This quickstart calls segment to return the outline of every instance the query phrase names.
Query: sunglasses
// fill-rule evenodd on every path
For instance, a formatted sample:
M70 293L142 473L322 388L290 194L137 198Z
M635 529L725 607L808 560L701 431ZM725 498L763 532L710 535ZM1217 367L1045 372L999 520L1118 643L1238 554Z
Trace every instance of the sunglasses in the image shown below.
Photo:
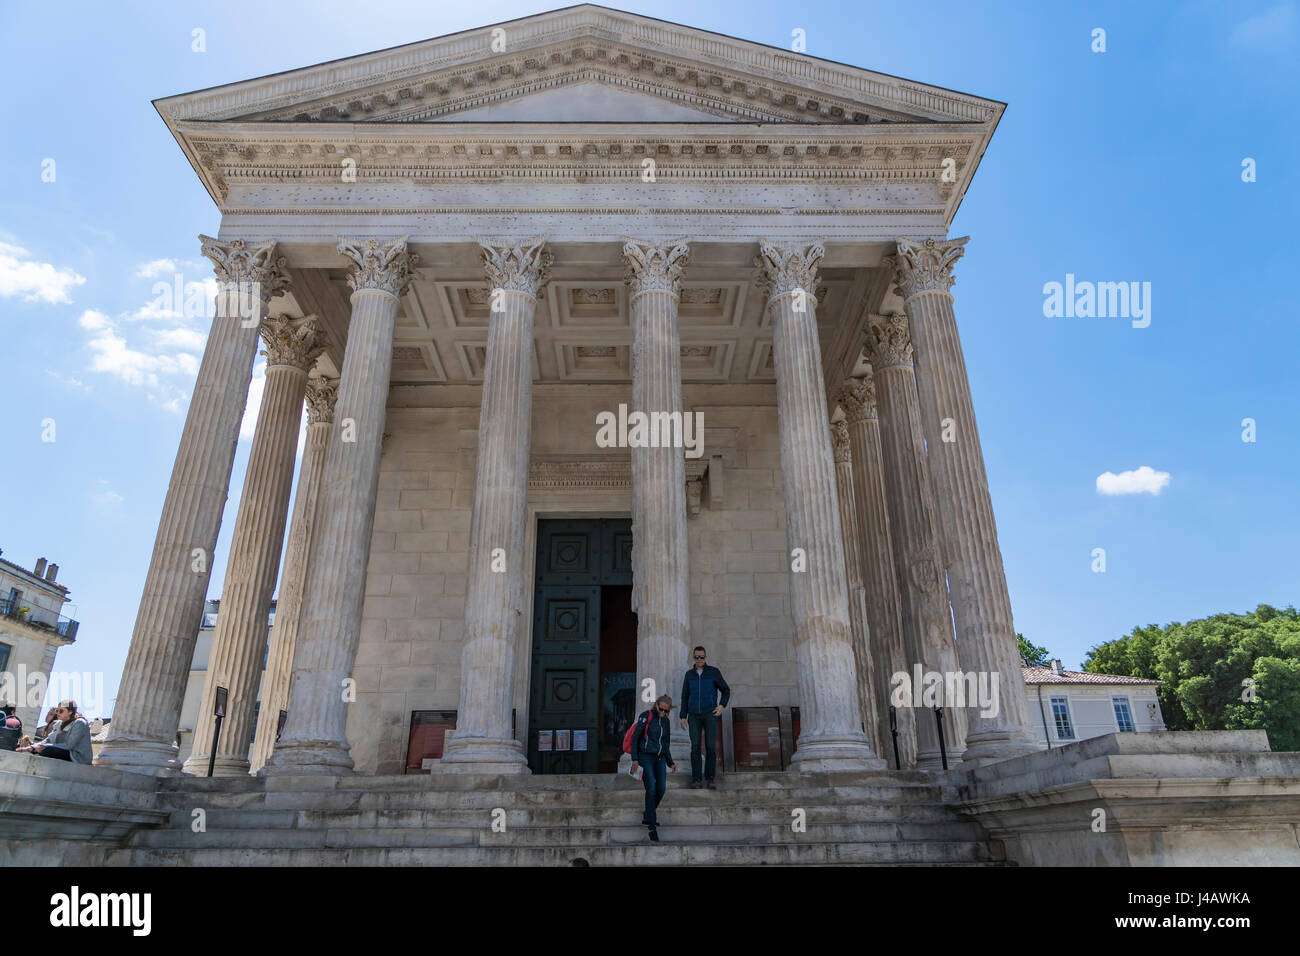
M703 660L705 659L705 655L695 655L694 658L696 660Z
M666 716L670 712L670 708L660 707L658 710L658 714Z

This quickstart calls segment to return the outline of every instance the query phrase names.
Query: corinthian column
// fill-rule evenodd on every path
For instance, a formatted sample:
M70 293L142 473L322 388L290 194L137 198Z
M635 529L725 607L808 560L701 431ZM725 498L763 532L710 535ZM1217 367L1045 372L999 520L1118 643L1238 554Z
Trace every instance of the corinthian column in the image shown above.
M913 691L907 704L918 710L918 769L939 769L942 765L937 729L931 707L924 706L922 688L914 683L916 663L925 671L955 676L958 665L937 530L936 518L912 362L912 352L905 316L898 314L870 323L864 355L871 364L878 410L885 496L902 608L904 644L913 667L908 669ZM961 757L965 724L964 713L942 697L934 702L944 707L945 739L950 765Z
M265 764L274 748L279 712L288 708L293 655L298 633L308 560L338 387L338 379L318 377L308 379L306 386L308 425L289 532L289 537L263 685L262 701L256 731L251 768L254 773Z
M284 257L277 257L274 241L248 247L243 240L223 241L201 236L203 255L212 260L221 291L192 396L163 507L108 738L97 762L121 770L154 773L167 769L175 753L173 745L203 609L258 338L258 327L270 298L290 285Z
M654 680L655 695L668 693L680 709L686 703L676 699L681 679L690 664L689 571L683 447L657 440L658 447L631 447L633 574L632 610L637 612L637 688L646 677ZM632 353L633 408L648 415L667 413L666 421L683 418L680 345L677 323L681 276L690 254L686 241L661 243L628 241L622 250L629 267L627 278L631 290L630 309L634 338ZM672 746L689 756L688 737L674 718Z
M874 384L870 377L860 380L848 379L839 391L838 402L844 409L854 481L856 512L862 552L861 562L869 640L868 667L859 684L870 692L881 721L880 735L885 757L892 762L893 751L888 722L893 675L910 671L904 645L901 612L882 473L881 452ZM915 713L910 708L897 707L894 713L898 737L899 763L904 768L915 767L917 750Z
M792 556L791 593L802 730L792 765L802 771L880 769L885 763L875 756L860 725L861 713L849 617L844 557L815 310L816 267L825 252L820 244L803 247L762 244L757 262L768 299L766 307L772 325L787 536Z
M968 238L947 241L916 243L900 238L897 256L888 257L885 264L893 268L915 348L916 372L923 426L939 510L940 526L961 667L999 681L999 707L993 716L981 716L978 708L969 708L965 762L979 765L1037 749L1028 731L1028 712L1008 594L984 463L953 306L951 270Z
M211 653L190 756L183 768L188 774L205 775L212 751L213 713L217 687L228 689L227 711L213 766L214 776L235 776L250 772L249 752L261 667L267 644L267 619L280 561L307 375L325 345L314 315L299 323L287 318L266 318L261 327L268 355L264 389L231 544Z
M845 558L849 605L849 613L862 724L877 753L887 755L891 752L887 716L882 730L880 715L870 685L871 660L869 645L869 626L867 622L865 589L863 583L861 533L858 520L847 423L842 420L831 424L831 437Z
M337 250L355 264L349 280L352 310L336 405L336 422L328 447L302 602L298 638L293 657L293 703L281 738L263 769L264 773L343 772L353 769L346 737L346 703L356 698L350 677L360 637L365 578L373 528L380 456L391 370L393 335L400 299L410 280L418 257L408 252L405 237L387 243L372 239L354 243L341 239Z
M464 642L462 648L460 690L456 729L449 733L440 769L454 772L487 773L529 773L523 745L513 737L511 720L516 648L525 605L523 574L531 432L533 325L538 295L552 260L540 238L530 245L482 244L485 270L493 295L481 400L474 498L470 533Z

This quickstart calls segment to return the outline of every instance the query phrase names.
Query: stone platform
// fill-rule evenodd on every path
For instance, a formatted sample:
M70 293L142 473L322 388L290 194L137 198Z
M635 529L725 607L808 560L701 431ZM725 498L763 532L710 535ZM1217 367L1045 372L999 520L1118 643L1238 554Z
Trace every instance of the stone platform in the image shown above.
M973 769L937 773L899 772L729 774L715 791L688 791L684 775L674 775L660 814L661 843L649 844L640 820L641 785L625 777L588 775L519 777L441 775L236 778L151 777L0 752L0 849L12 865L311 865L562 865L579 855L596 865L1187 865L1300 864L1300 754L1269 752L1263 732L1117 734ZM804 811L806 831L792 829L796 810ZM1094 829L1098 809L1104 812L1105 830Z

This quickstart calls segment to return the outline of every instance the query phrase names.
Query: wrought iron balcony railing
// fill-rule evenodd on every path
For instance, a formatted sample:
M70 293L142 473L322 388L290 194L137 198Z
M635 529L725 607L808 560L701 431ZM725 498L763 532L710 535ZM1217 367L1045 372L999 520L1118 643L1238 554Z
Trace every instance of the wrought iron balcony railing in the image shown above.
M4 599L0 601L0 617L22 622L34 627L54 632L70 640L75 640L79 622L39 607L32 607L25 604L21 600Z

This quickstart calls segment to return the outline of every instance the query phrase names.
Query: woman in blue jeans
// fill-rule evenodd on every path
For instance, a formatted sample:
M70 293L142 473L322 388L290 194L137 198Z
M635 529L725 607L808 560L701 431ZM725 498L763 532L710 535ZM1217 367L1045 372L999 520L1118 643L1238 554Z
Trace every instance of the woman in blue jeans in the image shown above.
M662 695L656 700L653 708L638 718L631 745L632 773L636 773L639 765L642 770L642 778L645 789L645 808L642 823L649 827L649 839L658 842L656 810L666 791L667 769L675 772L676 768L669 751L671 699L668 695Z

